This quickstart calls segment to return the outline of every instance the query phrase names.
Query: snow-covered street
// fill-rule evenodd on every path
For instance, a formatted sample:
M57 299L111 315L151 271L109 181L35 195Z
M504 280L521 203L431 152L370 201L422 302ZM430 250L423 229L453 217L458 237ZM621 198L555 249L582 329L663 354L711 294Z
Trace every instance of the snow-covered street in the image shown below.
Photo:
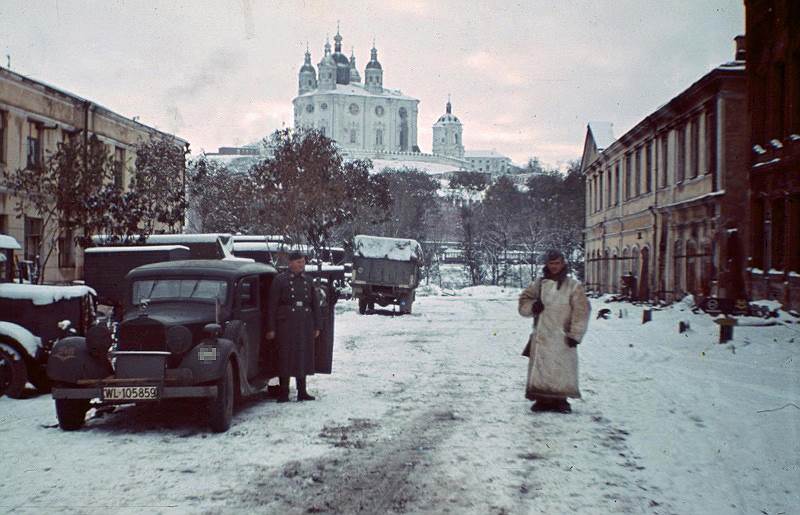
M418 296L411 316L391 317L388 310L361 317L353 300L338 303L333 375L308 378L315 402L279 404L264 397L244 401L228 433L209 433L195 404L128 407L89 420L85 429L71 433L58 430L52 399L46 395L23 400L0 399L0 512L5 513L463 513L715 513L796 513L800 502L800 359L800 325L785 323L769 327L736 327L733 342L717 345L718 328L708 316L695 314L679 304L653 313L653 322L641 325L641 307L594 300L589 332L579 348L582 400L573 400L573 414L532 413L523 395L527 360L520 355L531 325L516 313L517 288L475 287L439 295ZM598 308L612 309L611 319L595 319ZM690 321L691 330L678 334L680 320Z

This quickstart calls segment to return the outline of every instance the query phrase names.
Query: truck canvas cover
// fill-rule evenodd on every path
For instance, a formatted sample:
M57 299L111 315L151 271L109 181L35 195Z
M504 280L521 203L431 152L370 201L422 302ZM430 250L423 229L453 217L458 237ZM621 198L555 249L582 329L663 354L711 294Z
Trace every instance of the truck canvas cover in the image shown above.
M422 260L423 255L421 246L417 241L412 239L394 238L360 235L354 236L354 254L363 258L385 259L396 261L417 262Z

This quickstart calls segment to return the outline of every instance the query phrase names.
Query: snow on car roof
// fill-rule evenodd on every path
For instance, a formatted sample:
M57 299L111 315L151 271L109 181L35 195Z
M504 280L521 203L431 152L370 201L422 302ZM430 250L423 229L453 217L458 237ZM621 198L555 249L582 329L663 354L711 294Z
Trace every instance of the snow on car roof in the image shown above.
M84 253L100 253L123 252L137 252L142 251L146 252L159 251L168 251L181 249L190 250L188 247L181 245L153 245L151 246L134 246L112 247L94 247L86 249Z
M87 286L63 286L41 285L10 283L0 284L0 298L32 301L34 305L48 305L66 299L81 297L89 293L96 295L95 290Z
M420 245L416 240L410 239L381 237L364 235L358 235L354 237L354 253L362 257L386 259L400 261L405 261L420 260L422 257L422 249Z

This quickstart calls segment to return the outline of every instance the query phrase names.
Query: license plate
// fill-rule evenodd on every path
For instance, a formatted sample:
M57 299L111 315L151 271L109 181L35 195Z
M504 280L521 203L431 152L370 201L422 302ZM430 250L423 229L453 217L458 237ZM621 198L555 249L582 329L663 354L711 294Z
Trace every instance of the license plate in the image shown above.
M103 387L102 392L103 396L102 400L109 401L130 401L153 400L157 400L159 396L158 386L117 386L115 387Z

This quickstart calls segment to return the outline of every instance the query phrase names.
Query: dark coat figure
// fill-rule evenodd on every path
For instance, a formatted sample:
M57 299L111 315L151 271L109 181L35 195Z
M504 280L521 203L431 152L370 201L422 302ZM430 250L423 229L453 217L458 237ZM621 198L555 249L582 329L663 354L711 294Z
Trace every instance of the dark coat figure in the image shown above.
M303 274L287 271L276 276L272 283L269 296L269 312L267 322L267 332L274 333L276 350L275 371L286 383L286 395L288 395L288 376L296 377L299 391L302 382L303 392L305 388L305 376L315 372L315 332L321 330L321 319L319 301L312 279Z

